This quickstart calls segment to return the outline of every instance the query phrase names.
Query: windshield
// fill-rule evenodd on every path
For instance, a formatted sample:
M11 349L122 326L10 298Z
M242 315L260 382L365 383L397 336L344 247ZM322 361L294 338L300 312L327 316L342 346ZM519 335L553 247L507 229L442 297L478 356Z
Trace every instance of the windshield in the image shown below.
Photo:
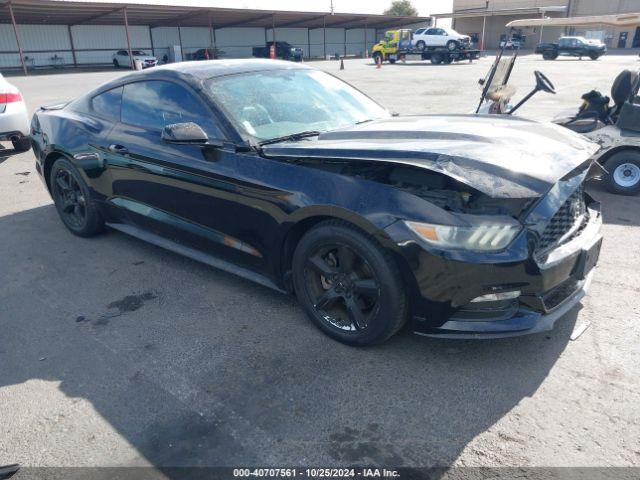
M263 141L310 131L322 132L349 126L369 120L390 117L389 113L375 102L351 86L324 72L311 69L282 69L238 74L213 78L205 82L205 88L219 106L223 108L241 132L259 140Z
M138 50L133 50L132 53L134 55L139 55L143 56L147 55L144 51Z

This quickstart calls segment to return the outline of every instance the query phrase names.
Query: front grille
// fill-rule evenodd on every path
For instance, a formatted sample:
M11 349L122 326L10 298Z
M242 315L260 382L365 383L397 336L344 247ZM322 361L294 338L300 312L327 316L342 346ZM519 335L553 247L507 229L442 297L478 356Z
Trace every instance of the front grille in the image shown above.
M584 197L584 186L580 185L567 199L551 219L540 238L536 251L537 256L541 256L553 248L569 241L578 236L587 225L589 218Z

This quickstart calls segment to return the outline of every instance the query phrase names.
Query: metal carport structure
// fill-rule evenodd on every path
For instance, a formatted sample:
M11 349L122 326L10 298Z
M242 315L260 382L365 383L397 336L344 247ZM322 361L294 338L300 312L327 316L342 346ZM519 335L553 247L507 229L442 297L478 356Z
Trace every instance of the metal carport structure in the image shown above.
M211 47L216 48L216 30L233 27L250 27L263 28L266 32L271 29L274 37L268 41L277 40L277 28L307 28L307 36L311 30L323 29L324 55L326 59L326 28L344 28L345 54L347 29L365 28L365 51L367 42L366 34L369 29L391 29L419 23L430 23L430 17L412 17L366 14L307 12L200 7L176 5L160 5L137 3L115 3L51 0L5 0L0 3L0 23L12 24L18 52L1 49L0 53L18 53L23 71L27 75L27 65L20 35L20 24L43 25L67 25L74 67L78 65L71 27L78 25L123 25L126 33L127 47L130 56L133 49L129 26L148 26L153 49L153 37L150 32L155 28L166 26L177 27L179 36L181 27L208 27ZM33 52L45 52L49 50L43 49ZM182 40L180 36L180 46L182 50Z

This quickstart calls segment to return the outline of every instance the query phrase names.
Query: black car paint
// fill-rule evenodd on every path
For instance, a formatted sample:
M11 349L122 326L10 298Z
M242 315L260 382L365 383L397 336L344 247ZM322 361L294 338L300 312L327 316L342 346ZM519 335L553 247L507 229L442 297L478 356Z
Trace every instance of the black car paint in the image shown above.
M534 131L543 127L533 121L463 116L399 119L401 130L389 125L393 120L372 123L310 139L253 149L202 90L202 82L210 77L246 71L304 67L270 61L243 62L196 62L131 74L107 84L68 105L38 110L32 123L32 136L38 171L47 183L48 172L56 157L62 154L76 164L110 225L162 245L183 245L185 254L196 257L195 251L228 261L257 282L290 292L289 273L292 250L303 231L324 219L337 217L374 236L397 260L406 282L415 329L428 334L452 334L450 329L439 330L463 306L474 297L517 285L526 297L511 321L466 322L453 336L476 336L479 331L510 335L530 331L545 313L536 297L570 278L579 260L577 253L553 268L538 264L532 257L535 242L553 214L587 174L592 147L585 143L553 158L535 175L515 171L490 159L492 153L517 163L497 138L480 131L455 137L456 122L507 122L506 129ZM336 174L331 164L356 164L406 165L439 172L473 186L477 179L484 193L505 200L528 197L522 214L526 229L502 252L440 251L426 244L408 229L402 219L448 224L457 222L451 213L408 191L355 175ZM222 133L223 148L194 145L173 145L160 142L160 133L105 120L88 113L87 102L94 95L131 81L160 79L184 85L209 108ZM450 127L420 133L407 125L429 122ZM116 143L127 147L124 152L109 147ZM519 150L536 148L529 143ZM494 182L481 181L493 175Z

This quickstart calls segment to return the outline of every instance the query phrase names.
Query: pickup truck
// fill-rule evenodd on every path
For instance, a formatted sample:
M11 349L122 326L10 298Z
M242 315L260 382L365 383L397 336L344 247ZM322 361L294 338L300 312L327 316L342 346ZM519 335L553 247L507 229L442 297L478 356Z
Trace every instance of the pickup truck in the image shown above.
M536 53L542 54L544 60L555 60L559 56L588 57L593 60L596 60L607 52L607 48L604 44L597 40L593 40L582 37L561 37L557 43L540 43L536 49Z
M286 60L301 61L303 57L303 51L301 48L292 46L287 42L276 41L276 58L280 58ZM263 47L253 47L253 52L252 50L253 57L262 58L270 58L270 48L273 42L269 42Z

